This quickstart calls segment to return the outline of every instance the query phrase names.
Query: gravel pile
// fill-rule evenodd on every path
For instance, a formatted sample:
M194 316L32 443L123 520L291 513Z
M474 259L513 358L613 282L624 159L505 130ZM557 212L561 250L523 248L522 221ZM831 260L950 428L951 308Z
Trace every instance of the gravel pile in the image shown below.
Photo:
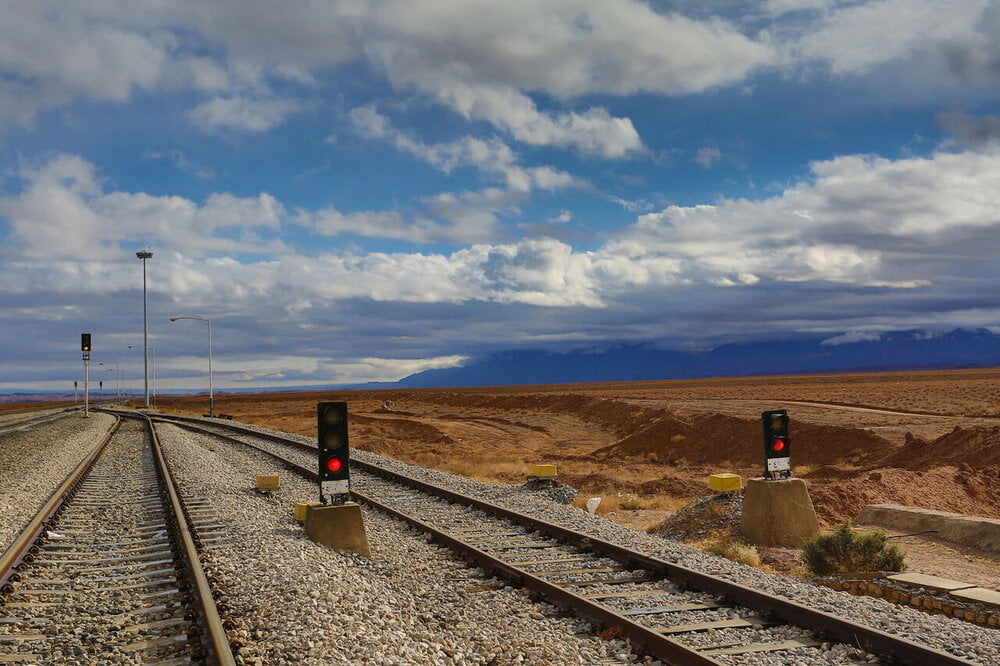
M211 499L214 511L228 523L229 540L209 550L205 564L236 627L229 636L243 645L237 656L242 664L445 664L574 664L628 663L628 649L622 641L602 641L587 634L589 626L574 618L563 618L555 607L530 602L522 593L452 557L448 551L430 544L425 536L384 515L365 510L364 518L373 556L370 560L348 553L339 553L311 542L291 516L294 502L315 499L317 485L281 469L274 460L254 452L165 425L159 427L164 448L184 493ZM281 474L283 488L267 496L251 490L255 474ZM608 662L617 655L626 658Z
M20 531L35 515L51 494L108 430L114 421L114 416L93 412L88 420L78 413L25 431L14 432L0 436L0 546L0 552L6 550Z
M443 472L414 466L356 449L351 453L355 458L423 480L576 530L694 569L705 572L869 626L984 664L995 664L1000 653L1000 632L980 627L940 615L934 616L869 597L857 597L788 577L774 575L697 550L679 543L625 527L603 518L591 516L579 509L558 504L518 486L486 484ZM800 660L782 661L776 654L768 657L769 661L753 661L761 656L746 655L744 659L730 663L805 663ZM313 444L313 438L278 433Z
M743 492L728 492L702 497L684 506L650 531L659 536L682 540L702 539L714 533L723 533L730 534L738 531L743 505Z

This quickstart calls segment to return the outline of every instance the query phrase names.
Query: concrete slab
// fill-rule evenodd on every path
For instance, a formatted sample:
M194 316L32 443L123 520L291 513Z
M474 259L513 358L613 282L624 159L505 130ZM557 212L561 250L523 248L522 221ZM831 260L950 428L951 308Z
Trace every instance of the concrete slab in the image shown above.
M1000 554L1000 520L890 504L864 506L855 523L878 525L908 532L916 532L926 530L936 530L941 539L987 552Z
M996 606L1000 606L1000 592L978 587L973 587L966 589L960 590L948 593L953 597L967 601L972 601L989 604Z
M915 573L904 573L888 576L888 579L898 582L930 590L947 592L977 587L973 584L954 580L931 575L927 575Z

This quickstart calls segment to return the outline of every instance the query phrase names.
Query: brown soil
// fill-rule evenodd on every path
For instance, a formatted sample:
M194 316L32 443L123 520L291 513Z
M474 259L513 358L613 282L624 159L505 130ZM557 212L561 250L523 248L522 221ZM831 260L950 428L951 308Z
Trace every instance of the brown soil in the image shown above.
M807 479L820 521L827 526L855 517L863 505L886 502L1000 518L1000 368L972 370L846 375L741 378L513 387L215 395L216 409L244 421L304 435L315 435L315 403L320 400L349 401L352 445L395 458L492 482L522 482L536 463L557 463L561 481L578 488L584 497L605 496L600 512L632 526L645 527L662 520L665 513L707 493L706 476L727 470L747 478L761 475L760 411L785 407L790 412L793 473ZM204 397L160 398L160 407L167 411L202 413Z

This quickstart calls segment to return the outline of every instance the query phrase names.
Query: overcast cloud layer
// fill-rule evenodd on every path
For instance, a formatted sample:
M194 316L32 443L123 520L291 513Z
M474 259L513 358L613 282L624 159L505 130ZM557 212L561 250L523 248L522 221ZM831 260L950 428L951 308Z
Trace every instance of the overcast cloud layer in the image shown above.
M522 347L569 348L637 341L678 348L707 348L730 341L809 334L849 343L899 328L1000 327L997 261L1000 238L1000 0L769 0L741 3L645 3L626 0L487 1L405 0L154 2L4 2L0 30L0 320L0 388L64 388L79 377L78 334L94 332L96 360L124 365L135 387L141 355L126 345L141 344L141 265L133 253L147 245L152 339L162 386L200 386L205 348L200 322L166 320L181 314L214 318L217 388L390 380L492 351Z

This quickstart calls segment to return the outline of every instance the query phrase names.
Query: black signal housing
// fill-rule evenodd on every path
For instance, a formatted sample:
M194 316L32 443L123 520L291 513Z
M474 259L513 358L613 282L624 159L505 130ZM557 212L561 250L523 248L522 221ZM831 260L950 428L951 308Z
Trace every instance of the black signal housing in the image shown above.
M789 418L786 410L770 410L761 413L762 422L764 453L764 477L769 479L790 477L791 473L790 459L791 447L791 440L789 436Z
M338 498L345 498L349 492L350 466L350 449L348 431L348 410L347 403L342 401L331 401L317 403L318 461L318 469L321 500L325 502L328 495Z

